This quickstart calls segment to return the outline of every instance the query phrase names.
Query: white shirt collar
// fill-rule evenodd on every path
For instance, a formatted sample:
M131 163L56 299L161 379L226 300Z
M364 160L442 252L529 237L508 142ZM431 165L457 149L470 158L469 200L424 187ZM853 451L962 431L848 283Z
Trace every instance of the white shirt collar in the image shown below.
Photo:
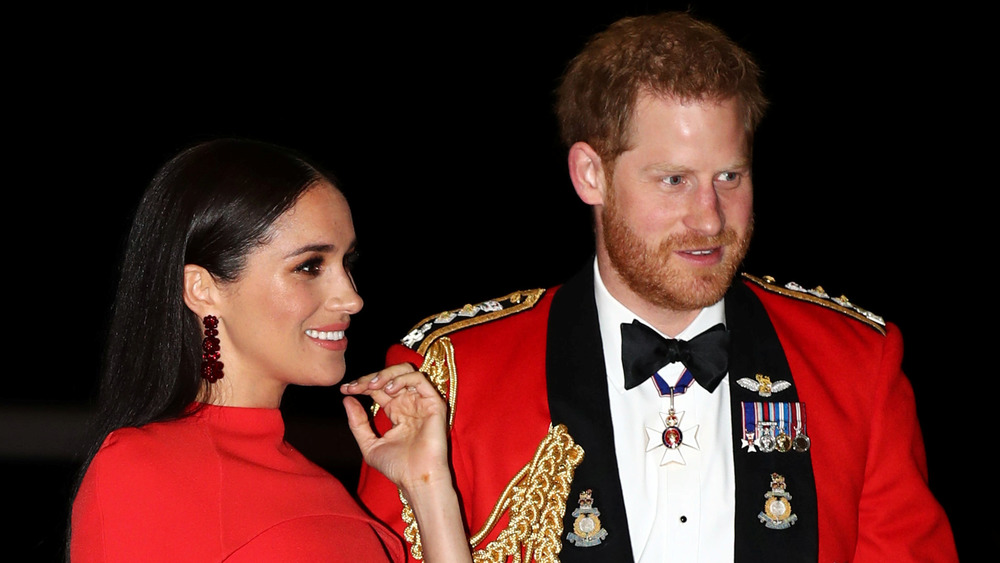
M637 319L656 330L653 324L631 311L610 294L601 277L595 257L594 266L595 297L604 351L607 357L621 358L621 323L629 323ZM703 308L694 320L674 338L688 340L719 323L725 324L725 308L724 299L708 307ZM619 369L617 374L608 374L611 385L621 392L625 392L623 378ZM671 337L657 330L660 335L667 338Z

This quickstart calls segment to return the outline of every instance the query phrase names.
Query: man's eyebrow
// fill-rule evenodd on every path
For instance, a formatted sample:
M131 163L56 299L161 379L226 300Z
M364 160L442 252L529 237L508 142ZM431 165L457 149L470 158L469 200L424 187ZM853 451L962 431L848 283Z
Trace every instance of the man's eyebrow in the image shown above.
M691 167L684 165L680 165L663 162L649 165L642 170L654 173L688 174L694 171ZM743 157L730 163L726 166L720 169L721 171L747 169L751 168L751 158Z
M731 163L728 169L732 170L743 169L747 169L751 168L751 159L748 157L743 157Z
M651 164L643 169L647 171L659 173L677 173L686 174L692 172L691 167L664 162L662 163Z

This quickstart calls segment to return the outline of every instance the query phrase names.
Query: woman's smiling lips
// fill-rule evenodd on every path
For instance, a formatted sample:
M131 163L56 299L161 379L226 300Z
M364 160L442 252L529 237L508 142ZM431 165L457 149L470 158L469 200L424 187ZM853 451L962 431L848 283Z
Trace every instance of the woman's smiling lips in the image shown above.
M348 326L345 322L339 324L326 326L313 329L309 329L305 330L305 334L315 343L321 347L331 350L344 350L347 346L347 340L345 336L345 332Z

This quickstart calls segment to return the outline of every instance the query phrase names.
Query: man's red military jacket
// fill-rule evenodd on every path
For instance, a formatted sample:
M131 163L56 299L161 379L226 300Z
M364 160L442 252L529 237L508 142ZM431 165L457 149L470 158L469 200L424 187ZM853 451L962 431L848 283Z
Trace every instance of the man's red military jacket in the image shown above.
M896 327L845 301L830 299L824 293L745 276L726 295L726 318L731 337L729 376L733 406L733 445L736 482L735 560L749 561L957 561L947 517L926 486L926 461L911 388L901 369L902 341ZM411 362L429 375L449 401L453 472L471 542L485 560L504 561L515 552L538 561L633 561L617 467L590 267L558 289L521 292L426 319L388 353L388 363ZM810 446L807 452L750 452L744 439L744 403L803 403ZM359 496L374 514L407 538L412 554L420 552L417 528L392 484L366 465L359 484ZM572 514L585 490L600 510L599 527L609 532L599 544L583 548L566 539L577 521ZM760 518L773 473L781 475L794 499L795 525L775 528ZM767 398L735 383L742 378L757 382L757 374L791 382L791 388ZM385 432L389 421L377 414L376 427Z

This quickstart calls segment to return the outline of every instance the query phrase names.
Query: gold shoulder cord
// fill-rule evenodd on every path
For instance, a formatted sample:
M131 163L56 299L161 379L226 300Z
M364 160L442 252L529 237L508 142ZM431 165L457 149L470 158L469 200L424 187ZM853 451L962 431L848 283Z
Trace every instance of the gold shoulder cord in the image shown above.
M447 398L449 410L448 421L449 428L453 426L454 410L454 405L457 394L457 378L455 372L454 347L449 337L443 337L434 341L427 350L420 371L427 375L428 379L434 384L440 394Z
M558 562L558 555L561 549L562 520L575 469L583 459L583 449L575 443L563 424L550 428L531 461L508 484L482 529L469 539L470 546L475 547L490 532L505 511L510 511L509 523L496 539L472 554L476 563L501 563L510 558L516 563L531 561L542 563ZM402 518L407 525L403 535L411 545L411 557L422 561L422 546L418 527L411 508L400 492L400 499L403 504Z

